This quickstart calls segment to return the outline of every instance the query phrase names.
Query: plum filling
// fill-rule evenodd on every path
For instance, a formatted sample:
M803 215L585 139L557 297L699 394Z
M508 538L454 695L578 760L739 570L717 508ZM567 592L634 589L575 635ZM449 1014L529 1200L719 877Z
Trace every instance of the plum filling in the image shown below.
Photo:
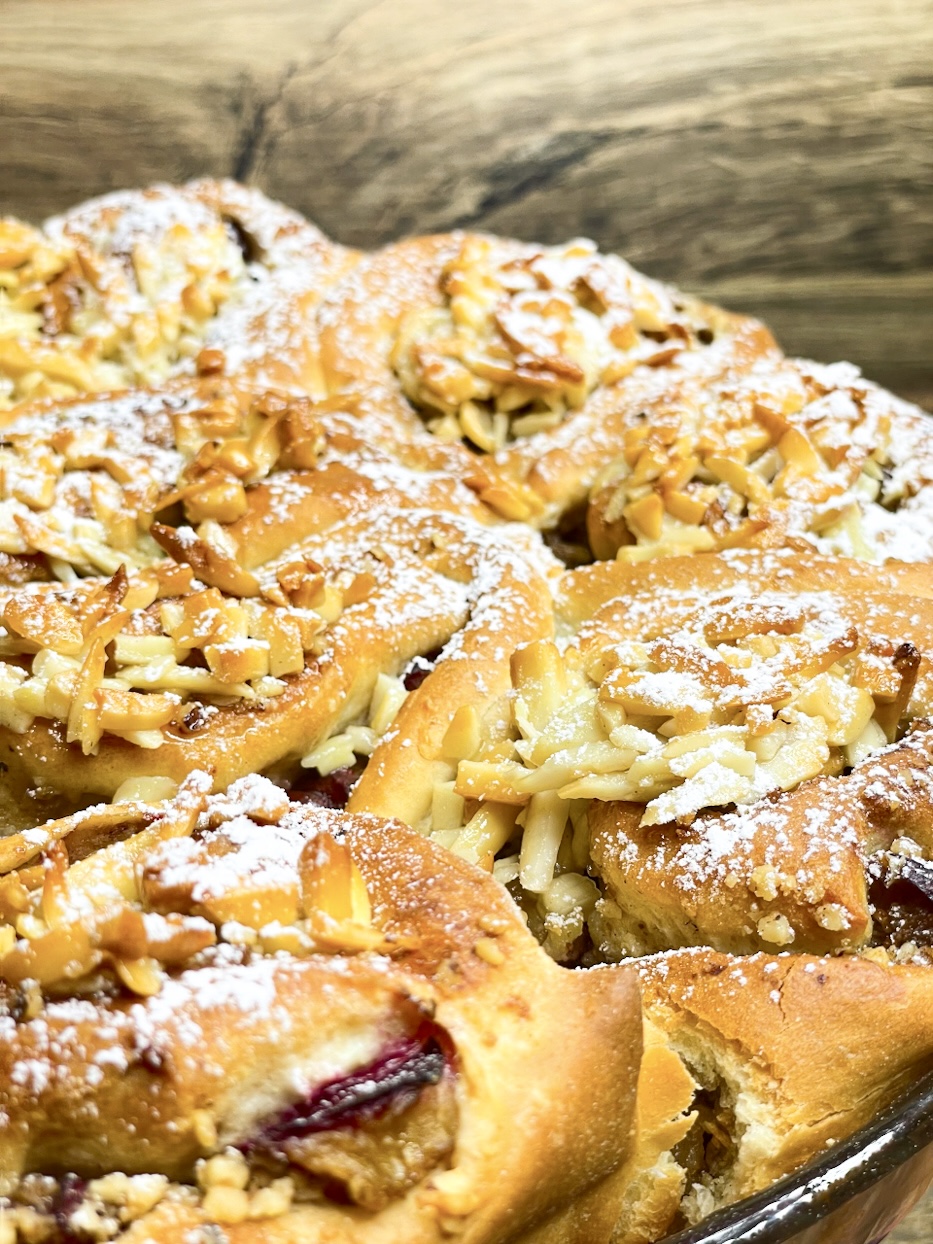
M910 941L925 946L933 944L933 862L922 859L903 856L887 855L871 863L869 870L871 881L869 892L873 923L873 944L899 947Z
M322 775L315 769L304 769L288 791L289 798L294 802L330 809L343 810L346 806L351 792L365 769L367 757L361 757L355 765L338 769L326 775Z
M58 1189L51 1206L51 1212L55 1219L61 1233L68 1232L71 1217L83 1202L87 1187L87 1181L73 1174L67 1174L60 1180Z
M425 680L435 667L442 650L438 648L423 656L416 656L401 676L405 689L410 692L416 690Z
M26 1211L27 1230L17 1234L14 1226L15 1239L41 1240L43 1244L85 1244L89 1237L72 1226L72 1217L84 1204L88 1184L86 1180L69 1172L58 1179L41 1175L26 1175L10 1197L0 1197L0 1223L10 1214L14 1225L20 1212Z
M264 1125L257 1136L241 1147L247 1153L256 1148L275 1151L286 1141L337 1128L358 1127L385 1111L402 1093L412 1102L424 1086L438 1084L444 1073L447 1059L433 1035L426 1042L416 1036L396 1045L374 1062L344 1078L319 1086L306 1099L295 1104Z
M223 219L225 227L229 237L240 250L245 264L249 265L261 261L263 257L262 249L258 242L244 227L241 222L231 216L224 215Z
M542 533L544 541L553 554L566 566L570 569L593 563L594 557L590 545L587 527L587 511L584 505L575 507L562 518L557 526Z
M732 1138L735 1128L733 1112L724 1104L720 1089L701 1090L696 1094L692 1108L697 1112L697 1117L690 1131L674 1150L675 1159L686 1171L688 1188L704 1174L715 1177L723 1173L734 1158L735 1146Z
M355 764L337 769L323 775L315 767L303 768L296 774L291 768L278 772L266 772L267 776L286 790L290 799L294 802L335 810L345 809L353 789L364 771L369 759L368 755L358 755ZM424 655L417 655L402 672L400 679L406 691L411 692L420 687L435 667L443 649L437 648Z
M685 1177L685 1194L673 1226L676 1231L693 1224L709 1210L701 1208L703 1202L716 1195L722 1179L727 1175L735 1160L737 1125L734 1112L728 1100L731 1095L723 1082L719 1081L709 1088L701 1088L695 1095L692 1106L697 1116L689 1132L672 1151L675 1161L682 1167Z
M453 1073L437 1030L429 1027L387 1050L381 1057L350 1075L317 1087L309 1096L261 1124L257 1134L238 1146L253 1166L296 1169L319 1180L330 1197L377 1210L418 1181L452 1151L457 1121Z

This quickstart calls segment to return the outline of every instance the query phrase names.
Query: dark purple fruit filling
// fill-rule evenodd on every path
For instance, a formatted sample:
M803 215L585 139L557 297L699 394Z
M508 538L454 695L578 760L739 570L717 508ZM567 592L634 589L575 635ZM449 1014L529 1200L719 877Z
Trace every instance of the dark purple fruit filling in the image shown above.
M350 794L363 772L368 758L362 757L354 766L338 769L324 776L314 769L304 770L288 790L289 798L294 802L330 809L342 810L346 807Z
M40 1217L36 1225L39 1234L25 1238L41 1240L43 1244L88 1244L92 1237L85 1230L72 1226L72 1217L84 1202L88 1185L87 1180L73 1173L67 1173L55 1180L46 1176L26 1175L10 1198L0 1197L0 1221L8 1209L27 1208ZM49 1217L54 1220L54 1225L48 1222Z
M587 508L585 504L576 507L563 517L557 526L542 533L544 541L553 554L569 569L592 563L594 559L587 530Z
M247 265L255 263L263 258L262 249L255 237L247 231L241 222L233 217L224 215L223 219L225 227L229 237L240 250L244 261Z
M900 863L898 870L898 880L909 885L926 899L929 903L933 904L933 862L919 858L905 857Z
M345 1077L319 1086L306 1098L265 1122L256 1137L238 1146L246 1154L259 1150L276 1153L285 1142L336 1129L355 1129L377 1118L391 1106L401 1110L414 1103L423 1088L438 1084L444 1075L448 1062L434 1029L428 1028L390 1048L375 1061Z
M869 893L873 922L873 940L875 944L900 946L907 942L916 942L922 945L933 944L933 861L901 856L886 855L872 862L869 868L870 884Z
M70 1232L70 1218L78 1210L85 1198L88 1181L73 1174L66 1174L59 1180L59 1188L52 1201L51 1212L54 1216L60 1233L57 1240L70 1240L76 1238Z
M364 756L358 758L354 765L336 770L324 776L315 769L302 770L294 779L289 774L288 779L272 777L286 789L290 799L294 802L335 810L345 809L352 791L365 769L369 758ZM424 656L416 656L401 676L403 684L408 692L417 689L434 669L442 650L438 647Z
M442 649L438 648L423 656L416 656L402 675L403 686L410 692L416 690L434 669L441 654Z

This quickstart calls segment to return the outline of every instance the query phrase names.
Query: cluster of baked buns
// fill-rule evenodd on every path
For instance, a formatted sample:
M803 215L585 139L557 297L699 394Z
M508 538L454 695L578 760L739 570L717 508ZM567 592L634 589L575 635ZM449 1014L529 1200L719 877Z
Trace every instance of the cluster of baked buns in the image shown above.
M847 366L786 359L764 327L653 281L584 240L549 247L469 233L410 239L365 256L334 244L300 216L230 182L111 194L43 225L0 224L0 1244L76 1241L383 1244L650 1244L779 1179L858 1127L919 1076L933 1048L933 424Z

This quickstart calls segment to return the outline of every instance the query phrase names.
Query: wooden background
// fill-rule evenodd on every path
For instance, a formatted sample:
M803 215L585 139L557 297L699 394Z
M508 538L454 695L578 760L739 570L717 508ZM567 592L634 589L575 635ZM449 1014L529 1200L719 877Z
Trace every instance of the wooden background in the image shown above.
M876 379L933 407L933 0L329 0L0 0L0 209L35 219L105 189L207 173L240 176L302 210L340 241L370 246L409 232L470 225L552 242L582 232L656 274L768 318L788 349L824 359L851 357ZM921 1211L894 1238L919 1244L933 1241L933 1211Z

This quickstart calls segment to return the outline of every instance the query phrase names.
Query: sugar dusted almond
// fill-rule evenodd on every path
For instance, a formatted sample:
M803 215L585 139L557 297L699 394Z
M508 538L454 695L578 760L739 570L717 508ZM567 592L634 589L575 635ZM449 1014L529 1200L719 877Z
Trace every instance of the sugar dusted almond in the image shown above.
M481 721L474 705L461 705L456 711L444 736L441 747L442 755L456 760L472 757L479 747L481 740Z
M631 529L648 540L657 540L661 537L664 509L663 499L653 492L646 496L627 505L623 511L626 522Z
M8 630L41 647L76 656L83 648L84 638L79 618L63 603L50 596L31 596L23 593L12 596L5 606L3 612L3 624Z
M343 606L350 606L364 601L376 590L377 582L374 576L366 571L355 575L348 587L343 590Z
M479 494L482 501L503 518L515 521L529 521L542 507L541 501L527 490L521 490L514 486L497 484L484 487Z
M259 595L259 583L255 576L238 565L235 560L198 537L190 527L172 528L160 523L153 523L150 532L159 545L173 558L190 566L197 576L206 583L236 597L250 597Z
M566 696L567 682L563 661L555 644L548 640L539 640L520 648L513 654L510 665L513 685L525 703L530 721L539 731L548 719L554 715Z
M99 715L98 719L101 729L117 732L136 730L159 730L171 723L178 716L180 701L178 696L167 694L141 693L101 687L96 693Z
M709 508L709 503L699 497L678 490L673 489L664 493L664 507L671 516L681 522L693 525L697 525L703 522Z
M100 624L113 615L122 605L129 588L129 583L125 566L121 565L117 571L104 583L87 595L83 601L81 609L83 631L86 638L90 636Z
M104 674L106 659L106 643L98 637L89 643L86 657L73 683L72 700L66 722L66 742L80 742L84 755L92 754L96 749L102 733L100 721L100 710L96 695Z
M117 975L124 985L135 994L144 997L152 996L160 992L164 981L164 975L157 961L149 956L137 959L114 959L113 966Z
M172 913L162 916L147 912L145 923L146 942L146 954L167 966L181 965L197 954L215 944L217 939L216 930L203 920Z
M298 864L301 883L301 900L305 914L320 913L339 923L348 921L368 925L371 920L371 909L363 878L348 848L325 831L312 838L303 848Z
M88 931L79 924L70 923L60 928L52 929L28 939L20 937L0 961L0 978L12 984L20 984L27 980L34 980L41 986L48 986L62 980L73 980L85 975L100 963L102 957L100 952L93 948Z
M307 609L317 607L324 600L325 584L321 566L309 559L290 562L278 569L277 574L278 583L289 600L295 607Z
M190 522L200 523L207 519L213 519L221 523L233 523L247 513L249 504L244 486L238 478L218 473L209 475L202 481L185 489L183 493L185 514Z
M745 465L730 457L711 455L704 460L705 467L718 479L726 483L737 492L751 501L759 504L766 503L770 498L770 492L759 476Z
M454 789L457 794L466 799L476 799L498 803L522 805L529 801L530 794L522 788L521 780L526 772L523 766L512 761L497 762L464 760L458 766Z
M211 347L204 347L199 352L196 358L196 368L199 375L213 375L223 373L226 366L226 360L223 350Z
M203 650L205 659L213 675L224 683L243 683L266 676L269 672L269 643L264 640L244 638L237 638L222 643L205 645Z

